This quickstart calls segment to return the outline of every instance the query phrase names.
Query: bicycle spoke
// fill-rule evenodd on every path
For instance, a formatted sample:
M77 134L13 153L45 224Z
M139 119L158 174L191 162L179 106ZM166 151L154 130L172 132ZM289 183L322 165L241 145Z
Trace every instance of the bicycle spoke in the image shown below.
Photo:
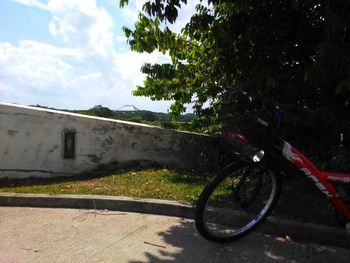
M267 171L260 167L253 168L246 166L217 178L217 183L215 180L201 195L196 213L196 224L202 234L209 239L221 240L226 240L238 237L247 233L263 220L270 212L277 196L277 181L275 176L271 171Z

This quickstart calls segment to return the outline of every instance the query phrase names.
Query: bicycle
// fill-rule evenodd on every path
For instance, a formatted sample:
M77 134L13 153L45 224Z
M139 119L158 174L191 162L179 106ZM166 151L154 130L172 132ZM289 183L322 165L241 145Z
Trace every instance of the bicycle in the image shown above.
M350 174L321 171L304 155L276 133L281 122L282 113L278 107L269 108L271 118L267 119L260 116L254 118L255 122L265 129L265 134L259 148L251 144L247 137L237 132L227 131L224 137L224 146L229 149L234 156L233 161L223 168L205 187L197 201L195 215L196 228L203 237L211 241L222 243L234 241L246 235L255 229L270 215L278 200L281 189L280 176L281 166L277 165L276 158L285 159L304 175L308 177L344 218L345 229L350 233L350 198L344 189L344 185L350 185Z

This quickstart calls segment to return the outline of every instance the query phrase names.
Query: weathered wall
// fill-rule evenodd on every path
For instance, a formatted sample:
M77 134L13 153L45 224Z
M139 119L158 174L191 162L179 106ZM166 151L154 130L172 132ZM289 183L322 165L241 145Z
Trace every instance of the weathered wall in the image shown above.
M152 126L108 119L23 106L4 103L0 103L0 178L52 177L57 176L64 176L104 170L111 170L122 167L139 165L143 166L158 165L172 168L206 170L215 169L218 163L218 151L216 139L208 136L170 130ZM74 159L64 159L65 132L75 132L75 148Z

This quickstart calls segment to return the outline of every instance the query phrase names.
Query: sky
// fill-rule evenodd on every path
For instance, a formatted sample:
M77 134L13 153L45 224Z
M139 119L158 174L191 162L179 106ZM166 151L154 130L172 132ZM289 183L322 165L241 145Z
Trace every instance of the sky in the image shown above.
M145 0L130 0L127 8L119 9L119 0L0 0L0 102L16 103L26 105L40 105L62 109L88 109L96 105L102 105L114 110L118 109L126 105L133 105L140 109L161 112L166 112L170 105L168 101L152 101L146 97L132 97L132 92L137 85L142 85L145 76L139 70L144 63L165 63L169 61L168 57L159 52L147 53L137 53L130 50L122 30L123 25L132 29L135 22ZM196 0L183 7L178 20L170 29L179 32L189 19L198 1Z

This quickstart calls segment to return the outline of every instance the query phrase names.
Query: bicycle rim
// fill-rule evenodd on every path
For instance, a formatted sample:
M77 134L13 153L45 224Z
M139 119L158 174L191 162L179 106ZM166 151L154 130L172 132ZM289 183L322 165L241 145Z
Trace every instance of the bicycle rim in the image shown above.
M266 218L271 211L277 197L278 186L276 177L272 171L264 169L259 166L252 167L246 166L230 173L213 184L209 190L202 214L202 222L206 236L215 241L224 242L236 239L248 233L252 230L261 222Z

